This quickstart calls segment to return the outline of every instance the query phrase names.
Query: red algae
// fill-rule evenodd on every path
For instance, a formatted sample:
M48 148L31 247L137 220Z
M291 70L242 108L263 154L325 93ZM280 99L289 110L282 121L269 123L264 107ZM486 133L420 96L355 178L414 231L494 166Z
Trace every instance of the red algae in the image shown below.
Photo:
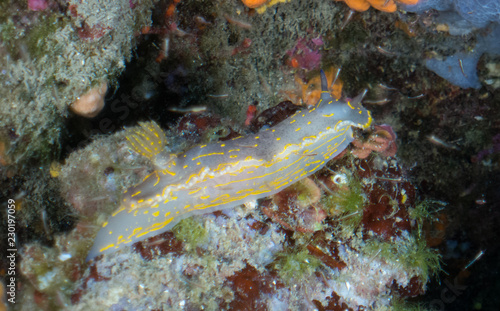
M227 281L233 290L235 296L233 301L227 306L231 310L267 310L266 306L264 302L263 296L274 293L276 290L285 287L282 283L276 281L276 276L271 273L262 273L248 264L245 268L228 277Z
M138 242L133 245L134 251L140 254L143 259L148 261L152 260L156 256L162 256L166 255L170 253L178 254L182 253L183 249L183 243L176 238L172 232L166 232L143 241Z
M272 200L266 202L263 206L262 212L267 216L279 223L287 229L302 232L313 232L320 229L320 224L326 218L326 214L321 207L314 205L319 201L321 194L319 187L309 178L305 179L272 196Z
M395 155L397 151L397 147L396 140L397 136L390 126L386 125L375 125L372 132L368 134L368 138L364 139L355 140L352 144L355 149L351 152L360 159L365 159L373 152L378 152L382 155L386 157L390 157Z

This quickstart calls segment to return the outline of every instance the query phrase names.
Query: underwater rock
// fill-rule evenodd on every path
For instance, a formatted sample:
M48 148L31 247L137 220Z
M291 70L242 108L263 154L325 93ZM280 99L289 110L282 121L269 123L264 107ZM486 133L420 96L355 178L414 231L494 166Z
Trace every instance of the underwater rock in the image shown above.
M415 203L415 187L409 182L403 181L404 171L394 159L388 159L378 154L369 160L354 159L348 152L316 175L308 183L307 192L314 192L309 203L325 210L332 204L339 204L340 213L327 217L314 233L288 230L284 214L266 219L255 201L242 207L193 217L178 224L187 228L167 232L135 244L132 251L125 249L97 260L89 267L72 298L72 310L85 310L99 301L106 308L142 309L146 308L173 309L181 306L189 310L242 309L245 305L264 310L306 310L313 305L320 310L336 304L355 310L364 306L389 307L392 295L411 298L422 293L428 280L439 265L439 255L427 247L421 225L424 220ZM275 199L284 200L286 195L301 197L293 187L277 195ZM321 187L322 199L316 203L317 186ZM190 237L190 231L195 237L203 233L204 239ZM184 236L179 235L178 231L184 231ZM351 204L354 208L346 209Z
M485 31L478 34L476 47L473 52L460 52L441 60L436 58L427 60L424 62L426 67L451 83L462 88L480 88L481 84L478 77L476 68L479 60L484 53L496 55L500 54L500 24L487 28Z
M497 23L500 22L500 0L420 0L416 5L401 5L401 8L410 12L420 13L427 10L432 9L445 12L443 16L443 22L449 23L451 28L455 28L457 29L455 33L449 32L456 35L469 33L474 28L482 28L486 26L491 22ZM457 27L452 26L457 23Z
M137 1L133 10L129 0L109 1L40 1L31 0L22 2L14 1L2 2L2 16L0 60L2 71L0 75L0 137L8 142L6 151L15 166L38 159L45 161L60 151L64 120L67 115L68 106L87 90L97 86L102 81L114 82L132 56L132 50L135 46L137 29L151 23L150 9L153 5L153 0Z

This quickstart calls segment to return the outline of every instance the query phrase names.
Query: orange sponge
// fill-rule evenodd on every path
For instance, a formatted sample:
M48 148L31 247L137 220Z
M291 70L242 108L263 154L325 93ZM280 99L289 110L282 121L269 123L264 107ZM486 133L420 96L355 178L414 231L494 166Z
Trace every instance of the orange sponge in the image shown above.
M397 10L396 4L398 2L412 5L418 3L418 0L336 0L339 1L343 1L352 9L358 11L366 11L371 6L381 11L388 12L393 12Z

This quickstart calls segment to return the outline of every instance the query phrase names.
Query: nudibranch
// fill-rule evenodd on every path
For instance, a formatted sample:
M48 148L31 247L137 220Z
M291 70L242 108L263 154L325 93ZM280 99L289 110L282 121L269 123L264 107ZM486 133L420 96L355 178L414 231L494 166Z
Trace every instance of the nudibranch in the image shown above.
M227 141L195 146L183 154L169 154L165 147L166 140L162 129L154 122L141 123L141 128L127 136L132 149L150 158L157 169L145 178L142 183L128 189L125 193L120 206L102 226L87 257L88 260L100 254L107 254L134 243L170 230L176 224L183 218L233 207L251 200L265 197L276 193L295 182L312 174L320 169L332 158L339 154L354 140L352 127L364 129L370 126L372 119L370 113L361 104L362 94L347 102L332 98L328 90L325 74L321 72L322 93L318 102L313 108L300 110L274 127L264 129L253 135L237 137Z

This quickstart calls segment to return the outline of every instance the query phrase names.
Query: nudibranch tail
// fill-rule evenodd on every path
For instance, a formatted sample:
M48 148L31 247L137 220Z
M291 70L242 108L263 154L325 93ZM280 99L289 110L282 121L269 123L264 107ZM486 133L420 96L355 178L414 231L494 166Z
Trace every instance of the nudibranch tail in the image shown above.
M108 253L169 230L183 218L233 207L251 200L265 197L274 194L323 168L328 161L338 155L354 140L352 127L367 128L373 122L370 113L360 104L363 94L347 102L335 99L328 93L325 75L322 71L322 92L321 97L315 107L298 111L274 127L263 129L256 134L238 137L226 141L196 146L182 154L177 155L169 154L165 147L165 136L160 127L153 122L140 124L141 128L130 132L128 139L132 148L155 162L156 170L144 179L142 183L128 189L118 210L114 212L98 233L94 244L86 259Z
M154 122L139 122L141 129L128 129L126 137L128 142L131 149L144 156L154 160L154 157L162 152L166 144L166 138L164 133L162 129Z

